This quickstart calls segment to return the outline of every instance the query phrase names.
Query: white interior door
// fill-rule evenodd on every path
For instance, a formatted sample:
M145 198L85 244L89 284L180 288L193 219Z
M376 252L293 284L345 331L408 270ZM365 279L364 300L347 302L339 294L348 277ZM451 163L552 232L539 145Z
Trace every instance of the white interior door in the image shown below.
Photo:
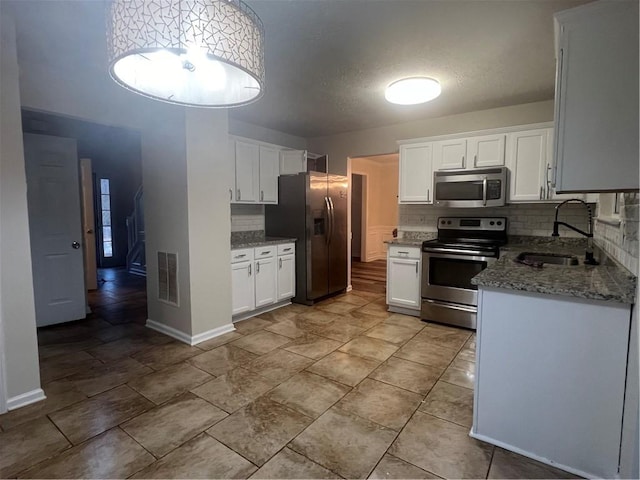
M37 327L85 318L86 310L82 239L78 160L76 143L74 139L32 134L25 134L24 138L30 235L36 317Z
M95 219L93 190L92 167L91 159L83 157L80 161L82 204L82 219L83 241L85 280L87 290L97 290L97 264L95 234Z

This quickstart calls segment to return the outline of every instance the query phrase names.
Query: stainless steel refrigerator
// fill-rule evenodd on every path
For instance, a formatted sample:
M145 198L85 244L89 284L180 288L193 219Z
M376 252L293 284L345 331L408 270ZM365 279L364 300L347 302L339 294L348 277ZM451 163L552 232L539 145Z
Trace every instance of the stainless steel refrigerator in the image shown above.
M265 212L265 231L267 236L296 237L296 294L293 301L297 303L310 304L325 296L345 290L347 286L347 200L348 184L347 177L318 172L306 172L295 175L279 176L279 200L277 205L267 205Z

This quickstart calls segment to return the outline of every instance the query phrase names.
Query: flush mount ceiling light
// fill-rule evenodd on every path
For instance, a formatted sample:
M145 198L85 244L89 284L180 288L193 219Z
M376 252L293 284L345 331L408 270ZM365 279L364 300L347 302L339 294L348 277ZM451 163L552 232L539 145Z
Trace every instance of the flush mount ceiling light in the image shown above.
M438 81L432 78L426 77L413 77L409 78L401 79L390 84L385 91L385 99L391 103L403 105L411 105L424 103L434 99L440 95L441 91L441 87Z
M230 107L248 104L258 99L264 92L264 28L258 16L242 0L113 0L108 17L108 46L110 75L120 85L135 92L158 100L181 105L204 107Z

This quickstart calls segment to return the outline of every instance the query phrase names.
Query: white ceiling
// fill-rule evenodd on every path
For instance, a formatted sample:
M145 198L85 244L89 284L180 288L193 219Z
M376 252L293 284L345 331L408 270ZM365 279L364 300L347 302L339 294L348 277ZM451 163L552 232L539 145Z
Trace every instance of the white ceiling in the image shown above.
M554 90L553 13L585 3L590 0L246 0L263 21L266 33L266 93L257 103L231 110L233 118L307 138L477 110L552 99ZM20 59L71 68L98 67L98 74L106 74L105 0L1 1L3 10L7 9L15 16ZM431 75L442 83L442 95L432 102L417 106L395 106L387 103L383 97L385 86L401 76Z

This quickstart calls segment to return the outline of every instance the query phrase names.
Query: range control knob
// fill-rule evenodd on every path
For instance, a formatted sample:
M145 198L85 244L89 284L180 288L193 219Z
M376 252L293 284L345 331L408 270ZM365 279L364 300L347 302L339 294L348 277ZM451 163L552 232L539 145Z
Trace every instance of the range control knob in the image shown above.
M498 221L497 224L499 226L503 225L502 224L502 221Z
M492 227L495 223L494 221L493 221L491 221L489 222Z

